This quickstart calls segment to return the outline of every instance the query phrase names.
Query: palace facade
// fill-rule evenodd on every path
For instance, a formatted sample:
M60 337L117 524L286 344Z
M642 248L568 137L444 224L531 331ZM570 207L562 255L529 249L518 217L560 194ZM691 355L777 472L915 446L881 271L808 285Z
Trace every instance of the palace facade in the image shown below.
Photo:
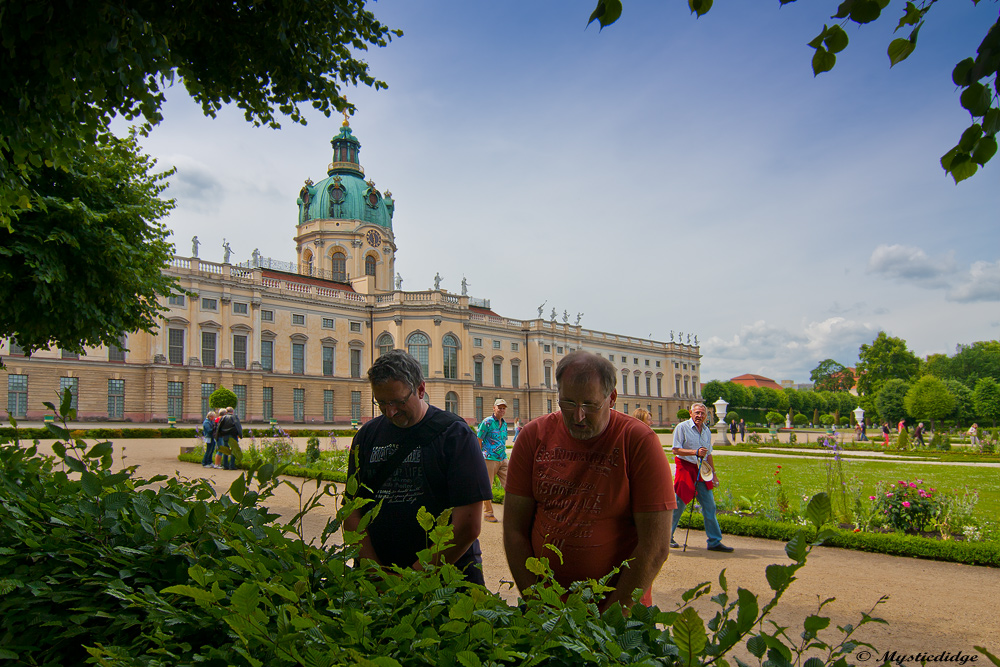
M118 348L91 348L79 356L56 350L39 351L28 358L8 340L0 340L0 352L7 367L0 400L16 418L40 419L45 413L43 401L57 402L57 392L69 387L74 393L79 420L152 422L177 421L200 422L208 410L208 397L218 386L230 388L239 396L239 416L248 423L276 419L283 424L343 424L365 421L377 413L365 375L374 358L393 348L405 349L422 363L429 401L476 423L492 412L493 400L502 396L509 405L507 419L525 421L558 409L554 375L559 359L577 348L597 353L613 362L619 374L617 407L624 412L645 407L659 426L676 423L676 412L700 397L700 352L696 341L661 342L587 329L558 318L513 319L493 312L488 301L439 289L404 291L395 272L394 203L390 191L379 192L371 179L366 180L358 158L360 144L346 121L332 143L334 155L325 178L316 183L307 179L299 194L295 263L277 262L257 255L241 264L207 262L196 257L175 257L165 271L178 279L186 294L166 297L163 323L155 333L138 332L125 337Z

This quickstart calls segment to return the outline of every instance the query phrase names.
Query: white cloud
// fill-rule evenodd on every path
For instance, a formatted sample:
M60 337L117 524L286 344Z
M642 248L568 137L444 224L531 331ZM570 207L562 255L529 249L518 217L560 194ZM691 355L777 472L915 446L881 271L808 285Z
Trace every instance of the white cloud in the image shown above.
M993 262L977 261L972 266L969 272L956 287L950 290L947 296L948 300L966 303L982 301L1000 301L1000 260Z
M210 167L196 159L186 155L173 155L163 159L176 167L176 173L169 178L169 187L167 195L177 199L178 203L201 212L213 212L218 210L224 189L221 182L214 174Z
M921 248L896 244L880 244L873 252L869 260L868 271L888 278L916 284L925 287L945 287L949 276L954 272L954 252L949 252L945 257L931 258Z

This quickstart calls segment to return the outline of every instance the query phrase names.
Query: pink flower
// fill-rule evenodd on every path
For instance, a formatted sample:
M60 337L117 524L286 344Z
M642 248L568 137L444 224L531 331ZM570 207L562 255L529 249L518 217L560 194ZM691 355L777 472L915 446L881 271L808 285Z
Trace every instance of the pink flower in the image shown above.
M886 495L886 497L892 497L895 495L891 492L887 492Z
M869 496L869 500L874 500L877 498L874 496Z
M915 483L911 482L910 484L909 482L909 487L912 488L916 488L917 485Z
M898 481L898 484L906 486L906 482L902 480Z
M908 501L903 501L902 505L904 506L902 507L909 508L910 506L910 502Z

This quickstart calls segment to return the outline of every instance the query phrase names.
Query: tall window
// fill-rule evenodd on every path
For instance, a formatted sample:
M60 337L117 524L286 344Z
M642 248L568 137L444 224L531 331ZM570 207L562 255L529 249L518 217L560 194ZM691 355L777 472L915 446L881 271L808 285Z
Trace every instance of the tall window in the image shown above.
M548 365L544 367L544 383L547 388L551 388L552 384L552 367Z
M114 362L125 362L126 358L126 350L127 342L126 335L124 334L119 337L117 345L113 345L109 347L109 361Z
M552 401L551 399L547 399L547 413L551 414L553 410L552 409Z
M369 276L376 276L376 261L374 256L368 255L365 259L365 274Z
M305 343L292 343L292 374L304 374L305 348Z
M658 423L662 425L663 419L663 408L662 404L658 406Z
M424 378L429 376L429 340L426 335L419 333L411 334L407 342L407 351L412 356L420 363Z
M519 398L512 398L512 418L515 420L519 419L520 414L519 405Z
M639 376L635 375L633 379L634 380L633 385L634 383L634 393L637 397L639 394Z
M382 333L377 340L378 351L379 357L383 356L394 349L394 343L391 335L387 333Z
M475 398L475 419L477 423L482 422L483 418L483 399L480 395Z
M167 386L167 416L179 419L183 417L183 400L184 382L178 382L168 381Z
M273 371L273 346L274 344L272 340L261 340L261 364L264 371Z
M332 256L332 274L334 280L342 281L346 281L346 257L344 253L337 251Z
M233 357L232 359L234 367L238 369L247 369L247 335L233 335Z
M646 376L645 380L646 388L646 395L649 396L651 395L651 377Z
M28 398L28 375L10 374L8 377L8 404L7 409L10 415L16 417L25 417L27 412Z
M59 391L61 404L62 397L66 389L70 389L72 397L70 407L73 410L78 410L79 378L73 377L60 377L60 387Z
M236 413L240 420L246 420L247 389L246 385L233 385L233 391L237 398Z
M262 387L262 393L263 407L262 405L263 418L269 420L273 418L273 387Z
M214 392L216 387L214 383L201 383L201 415L207 415L210 410L210 395Z
M690 390L689 389L689 378L685 375L684 382L684 393L685 395L689 395Z
M324 390L323 394L324 402L324 422L329 423L334 422L334 390Z
M493 362L493 383L495 387L502 387L502 370L500 362Z
M675 395L680 395L680 376L675 376Z
M482 386L483 382L483 362L480 360L474 360L474 386Z
M512 364L511 371L511 384L514 389L519 388L519 365L515 364Z
M305 421L304 409L305 407L305 388L293 388L293 421L301 423Z
M361 391L351 391L351 419L354 421L360 421L361 417Z
M184 348L185 330L181 329L174 329L168 329L168 359L170 364L177 365L182 365L184 362Z
M124 416L125 382L123 379L108 379L108 418L111 420L122 420Z
M444 359L443 363L444 379L457 379L458 342L454 336L448 334L443 337L442 342L443 355Z
M458 395L454 392L449 391L446 395L445 400L445 410L454 414L458 414L458 405L459 399Z
M323 376L334 376L335 348L332 346L322 346L322 354Z
M628 384L628 372L623 369L622 376L622 394L627 396Z
M351 378L361 378L361 349L350 349L350 356Z
M216 365L216 332L203 331L201 336L202 340L202 344L201 357L203 366L212 367Z
M657 395L658 397L662 397L662 378L658 377L657 378Z

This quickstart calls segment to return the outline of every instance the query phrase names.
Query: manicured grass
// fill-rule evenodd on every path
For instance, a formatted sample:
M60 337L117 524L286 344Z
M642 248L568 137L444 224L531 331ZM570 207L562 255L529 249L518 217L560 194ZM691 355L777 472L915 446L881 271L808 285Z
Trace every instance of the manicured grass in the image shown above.
M857 461L844 457L841 464L846 478L857 478L862 480L865 495L873 495L878 480L890 481L923 479L925 487L931 487L944 492L963 490L966 486L979 491L979 501L975 510L975 516L994 521L1000 514L1000 467L939 464L924 464L908 461ZM781 482L794 508L802 498L826 490L827 464L834 465L832 458L815 458L801 459L759 456L728 456L721 453L715 460L721 485L716 494L729 493L738 500L741 496L752 497L758 490L763 495L768 487L774 484L776 466L781 465Z

